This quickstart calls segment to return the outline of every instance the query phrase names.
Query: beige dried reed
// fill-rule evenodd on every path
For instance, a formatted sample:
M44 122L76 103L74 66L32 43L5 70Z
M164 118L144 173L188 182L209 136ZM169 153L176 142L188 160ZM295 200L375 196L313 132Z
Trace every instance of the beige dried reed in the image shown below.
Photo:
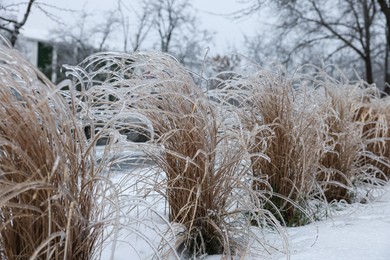
M367 140L367 150L369 153L366 157L366 162L369 162L373 166L370 173L374 177L371 181L375 183L377 180L388 181L390 177L390 101L389 97L380 98L379 93L375 91L374 94L366 95L362 105L355 115L355 120L359 122L363 123L362 138Z
M287 76L286 71L276 67L274 71L263 69L253 76L245 79L240 79L233 83L240 88L240 96L244 95L245 105L239 112L244 126L248 131L259 130L248 150L250 154L264 153L267 157L252 156L252 169L255 179L252 185L253 189L265 192L269 195L264 207L272 212L285 225L292 226L305 224L310 218L305 211L306 203L315 189L315 177L319 158L322 152L322 142L320 137L322 122L316 113L320 113L322 108L314 106L310 91L303 84L296 88L297 79ZM266 180L269 184L270 188L262 184L255 180ZM258 126L267 126L262 128Z
M147 197L152 193L158 193L167 201L169 218L173 225L181 227L176 231L175 249L179 255L191 257L200 257L206 254L223 254L226 258L244 254L249 241L260 240L259 233L252 232L249 219L245 216L251 212L257 212L257 219L273 219L263 211L259 199L262 195L251 189L249 170L246 160L246 151L241 149L240 139L227 129L215 103L211 102L196 83L201 80L187 71L172 57L158 53L141 53L131 54L109 53L96 54L90 57L78 68L72 70L70 74L79 79L80 96L93 92L103 94L103 90L115 96L115 100L108 102L106 97L97 101L85 111L97 111L102 107L114 111L113 115L125 112L142 116L150 137L147 143L129 145L129 149L136 147L143 150L162 172L159 176L144 176L137 182L145 184L139 193ZM170 250L165 247L163 241L161 245L161 255L166 256ZM262 251L266 246L266 242L261 242ZM83 99L92 99L90 94Z
M0 212L0 259L90 259L94 256L97 242L101 237L101 225L98 221L99 213L96 197L97 192L93 159L84 150L85 137L76 122L74 115L55 88L46 77L24 59L17 51L1 44L0 49Z

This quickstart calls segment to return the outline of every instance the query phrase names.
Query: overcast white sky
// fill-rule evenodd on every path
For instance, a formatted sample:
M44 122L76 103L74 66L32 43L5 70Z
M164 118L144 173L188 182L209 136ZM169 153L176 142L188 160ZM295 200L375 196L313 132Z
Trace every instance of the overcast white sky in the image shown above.
M214 39L215 45L210 45L212 52L222 53L232 51L232 46L236 47L239 51L242 46L243 38L243 34L253 35L258 25L256 16L238 21L223 16L222 14L229 14L244 7L241 3L240 5L237 0L192 0L191 2L198 11L198 15L201 21L200 28L207 29L215 32ZM108 10L113 9L116 5L116 0L40 0L38 1L63 8L70 8L74 10L87 10L94 13L103 13ZM41 37L56 25L53 21L49 20L41 11L34 9L27 23L24 28L24 34L31 36L35 35ZM65 23L73 24L72 20L76 19L74 12L56 12L56 14L62 18ZM128 3L135 4L140 1L128 0ZM4 0L1 2L16 2L11 0ZM212 15L215 14L220 14L222 15Z

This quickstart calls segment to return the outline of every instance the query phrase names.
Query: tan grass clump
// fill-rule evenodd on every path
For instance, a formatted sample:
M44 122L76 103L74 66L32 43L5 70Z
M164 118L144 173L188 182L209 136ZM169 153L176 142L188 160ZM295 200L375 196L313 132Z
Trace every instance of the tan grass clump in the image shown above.
M261 240L250 228L250 222L246 215L255 211L261 219L273 219L263 211L259 199L260 195L251 189L245 151L239 149L238 140L229 136L215 107L194 81L194 76L190 74L170 56L157 53L137 53L132 55L116 53L104 53L91 56L81 65L82 69L75 69L71 72L75 78L79 79L80 93L89 93L100 88L108 93L115 94L116 99L105 104L103 100L99 105L89 106L95 111L104 105L117 113L125 112L141 115L150 132L150 141L143 144L129 144L129 149L141 148L162 171L159 176L141 177L140 183L150 183L138 192L146 197L156 192L165 198L168 204L169 220L178 228L175 242L177 254L198 257L208 254L223 254L228 257L245 253L245 248L252 239ZM163 241L161 248L161 256L166 254ZM83 99L91 99L92 96L87 96Z
M161 144L161 154L150 154L163 170L167 177L165 195L169 205L169 212L170 220L185 227L186 232L179 236L178 250L190 255L200 256L204 254L222 254L229 256L236 254L242 254L244 245L251 236L247 229L248 225L247 220L242 219L243 213L258 212L265 218L261 206L253 192L249 189L248 184L243 182L247 176L248 168L243 163L244 153L234 146L236 142L228 137L227 133L221 134L222 123L215 110L207 98L184 70L169 61L168 65L174 74L168 77L157 72L157 81L159 85L158 95L151 96L144 98L138 107L151 121L157 134L156 144ZM245 229L248 233L243 241L233 239L234 235L238 237ZM251 197L256 200L252 204L249 199L245 202L237 196ZM236 220L232 222L233 218L242 218Z
M326 151L321 159L321 170L318 176L318 180L323 189L326 201L341 200L351 201L354 195L354 187L353 180L360 175L362 170L359 160L364 152L365 148L361 135L362 124L353 120L354 116L354 111L359 105L360 101L355 99L357 89L347 85L340 85L332 79L328 78L323 83L325 94L325 101L327 104L327 114L325 118L325 125L327 129L326 138Z
M385 181L387 181L390 177L390 101L389 97L379 98L379 94L368 96L361 107L356 113L355 120L363 124L362 135L363 139L367 140L367 150L369 153L366 157L366 162L372 164L374 168L370 171L374 178L374 182L379 179Z
M297 83L293 77L288 77L284 71L278 68L274 72L263 69L253 76L239 78L228 83L228 88L235 91L228 90L236 100L242 100L238 112L241 118L243 127L250 132L258 132L253 136L252 143L248 148L249 154L251 154L252 168L254 179L252 186L254 190L269 194L265 202L265 208L271 211L285 225L292 226L305 224L310 218L305 211L306 203L315 189L315 177L319 158L322 152L323 144L321 139L322 119L318 115L322 108L313 106L312 92L303 85L295 89ZM264 180L269 183L269 186L263 184ZM266 156L254 156L260 153Z
M0 259L90 259L95 255L96 244L101 238L101 224L97 221L100 214L96 199L98 190L96 184L93 158L84 151L85 138L75 119L73 114L55 88L39 71L23 59L18 52L0 44L0 211Z
M247 149L250 156L253 176L252 188L268 195L267 200L263 201L265 208L272 212L280 222L289 225L301 225L317 217L318 212L312 207L313 203L327 204L327 202L343 200L351 202L357 197L358 186L367 183L383 183L377 178L383 175L388 166L385 147L388 130L383 112L372 115L374 109L370 108L371 118L365 113L363 119L356 119L369 107L365 100L375 97L363 82L351 83L341 75L340 79L333 78L323 70L309 66L303 68L303 73L290 76L281 68L263 69L253 75L236 77L220 84L220 88L211 92L212 98L224 107L223 111L235 111L240 119L233 124L233 128L250 133L252 141L248 143ZM375 111L383 111L387 108L381 103Z
M384 138L387 131L386 123L384 124L378 113L373 112L371 100L378 100L378 93L361 81L353 83L345 79L338 80L323 73L318 75L316 83L318 87L323 88L327 113L325 119L325 123L327 131L326 152L321 160L321 168L318 176L318 180L323 189L325 197L329 202L335 200L337 201L344 200L351 203L355 198L365 196L365 194L358 195L358 187L365 183L378 184L384 182L379 179L384 177L384 172L388 166L384 163L384 158L383 154L379 152L375 153L375 149L382 147L385 142Z

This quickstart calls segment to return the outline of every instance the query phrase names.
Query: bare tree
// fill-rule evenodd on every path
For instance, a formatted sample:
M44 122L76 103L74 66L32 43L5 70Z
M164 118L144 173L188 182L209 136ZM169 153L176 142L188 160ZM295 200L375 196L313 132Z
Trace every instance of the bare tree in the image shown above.
M108 10L103 16L102 22L98 23L95 22L95 16L84 11L81 12L79 17L71 24L61 24L51 31L51 38L48 44L56 49L55 56L57 54L55 68L47 68L48 71L44 71L48 74L50 70L56 70L57 81L61 81L64 77L63 73L59 73L64 64L75 65L79 63L91 54L112 49L107 43L111 38L114 39L114 34L119 22L117 10Z
M155 49L172 54L182 63L187 66L193 68L199 67L208 44L212 43L212 33L207 30L200 29L199 22L194 9L189 0L143 0L136 6L132 6L121 0L117 0L117 8L120 19L119 26L122 32L123 41L123 49L125 52L146 49L151 46Z
M378 3L380 7L382 12L385 16L386 20L387 34L386 32L387 38L387 43L390 47L390 2L387 0L377 0Z
M368 83L379 82L374 76L384 63L385 57L385 44L384 23L380 15L378 4L375 0L305 0L295 1L277 0L272 2L265 0L245 1L251 8L242 9L248 14L259 11L266 5L268 6L273 5L278 12L281 18L277 25L279 45L290 50L285 53L287 62L297 58L297 54L307 53L310 58L314 52L320 55L324 61L344 61L349 60L349 65L351 68L355 64L363 64L364 77ZM359 65L353 68L358 70Z
M51 31L52 39L50 40L54 43L65 43L77 50L78 57L74 57L76 62L80 62L84 58L94 52L98 52L109 49L106 45L107 41L111 35L113 35L119 22L116 11L108 11L104 16L103 22L99 23L94 22L95 19L93 15L86 12L82 11L79 18L75 22L74 24L61 25Z
M44 2L35 0L31 0L25 1L20 0L18 1L14 1L10 4L2 4L0 0L0 33L4 34L9 38L10 42L14 47L16 43L18 38L18 37L29 18L31 13L36 11L42 14L46 17L53 21L57 24L63 24L60 17L55 14L61 12L74 12L74 10L55 6ZM18 14L22 14L21 18Z
M122 30L123 38L123 50L128 53L128 41L130 40L132 51L139 50L141 46L149 34L152 27L153 26L151 13L150 6L147 2L142 2L139 10L126 5L122 0L117 1L118 10L120 17L120 26ZM131 29L130 23L129 14L136 19L132 19L134 25Z
M153 8L156 15L155 17L154 24L158 32L160 39L160 47L162 52L169 52L170 48L170 45L176 31L179 31L187 22L191 23L194 18L188 14L188 10L191 6L188 0L158 0L153 2Z
M378 3L380 7L381 11L384 15L386 19L386 39L387 43L385 57L385 63L384 67L385 75L385 80L386 84L384 90L389 96L390 94L390 67L389 63L390 45L390 2L387 0L378 0Z
M28 2L24 13L22 19L18 20L16 16L12 17L12 18L9 16L11 11L12 12L13 12L15 7L19 6L21 4L13 4L5 6L4 5L0 5L0 10L2 14L1 16L0 14L0 30L7 32L9 34L10 42L13 47L15 44L17 39L19 34L20 34L20 30L25 24L31 12L32 7L35 2L35 0L29 0Z
M102 51L105 47L105 45L110 35L113 34L116 28L120 21L117 17L117 12L113 10L107 12L104 19L103 18L103 22L97 24L92 28L91 29L93 34L97 35L98 36L94 38L97 38L99 42L97 51Z
M158 45L160 50L174 55L180 62L189 67L194 68L199 67L208 46L212 41L212 35L211 31L199 29L199 24L200 24L190 0L147 0L148 4L151 8L150 11L153 18L153 27L157 34L159 43Z
M51 33L51 44L58 49L58 66L65 64L76 64L92 53L104 50L117 50L121 49L126 52L151 48L170 53L185 65L191 68L199 68L203 60L207 47L212 41L212 35L209 31L200 29L199 22L196 13L189 0L142 0L134 7L122 0L117 0L115 9L105 12L105 19L96 19L96 14L91 14L83 11L75 22L70 24L61 23Z

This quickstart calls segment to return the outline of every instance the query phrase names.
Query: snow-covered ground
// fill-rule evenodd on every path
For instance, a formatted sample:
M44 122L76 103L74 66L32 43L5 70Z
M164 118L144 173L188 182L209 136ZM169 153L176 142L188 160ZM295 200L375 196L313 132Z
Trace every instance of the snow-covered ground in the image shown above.
M377 191L378 194L367 204L338 204L327 219L307 226L286 229L289 240L289 254L276 251L266 258L248 254L245 259L269 259L316 260L390 260L390 186ZM112 177L113 181L122 185L123 190L127 184L132 187L126 191L133 194L127 198L122 196L120 203L122 211L116 235L117 244L112 244L113 234L104 249L101 259L113 259L117 260L134 259L151 259L156 249L152 246L158 246L162 236L170 236L164 233L168 226L164 209L164 202L151 195L147 201L141 201L138 203L149 203L125 214L125 208L130 209L134 201L135 189L141 188L137 185L133 185L126 171L120 171ZM270 233L266 239L282 248L280 237ZM136 171L141 174L149 174L151 170L147 167ZM206 260L217 260L222 256L207 256ZM130 201L127 207L126 200Z
M345 205L345 208L339 211L327 219L307 226L296 228L289 228L288 232L290 240L290 259L297 260L303 260L307 259L314 260L339 260L343 259L364 260L390 260L390 187L386 187L383 194L368 204L359 204Z

